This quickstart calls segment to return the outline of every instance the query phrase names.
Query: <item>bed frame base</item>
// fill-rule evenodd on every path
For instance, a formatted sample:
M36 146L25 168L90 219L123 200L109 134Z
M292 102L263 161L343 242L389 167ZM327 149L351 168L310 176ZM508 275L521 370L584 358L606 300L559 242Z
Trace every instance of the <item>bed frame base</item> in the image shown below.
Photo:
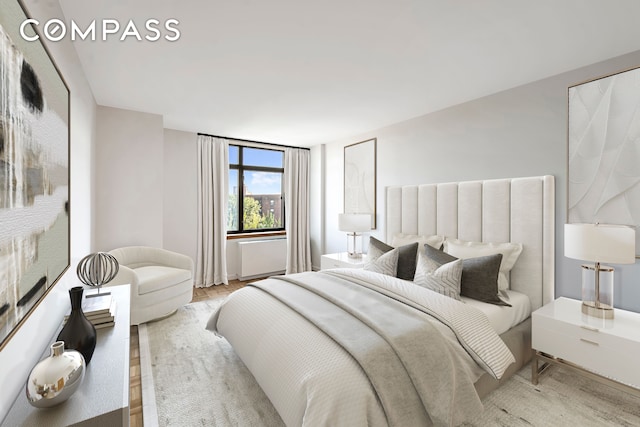
M531 319L529 318L510 330L500 335L503 340L515 357L516 362L510 366L500 380L495 379L487 373L482 376L475 384L476 391L481 399L482 399L505 382L524 367L532 359L531 340Z

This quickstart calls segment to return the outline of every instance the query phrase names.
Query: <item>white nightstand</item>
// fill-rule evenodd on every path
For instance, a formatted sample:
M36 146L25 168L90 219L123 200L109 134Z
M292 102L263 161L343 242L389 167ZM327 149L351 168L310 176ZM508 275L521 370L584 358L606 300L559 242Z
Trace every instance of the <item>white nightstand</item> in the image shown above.
M367 257L365 253L360 258L353 258L349 257L347 252L341 252L343 253L338 253L322 255L321 260L321 270L333 268L360 268L364 267Z
M586 315L581 312L581 301L561 297L532 313L532 347L534 351L532 365L532 382L537 385L539 375L551 364L558 364L572 369L591 378L640 397L640 371L637 367L640 350L640 314L617 309L615 309L614 319L600 319ZM542 366L538 365L540 361L544 362Z

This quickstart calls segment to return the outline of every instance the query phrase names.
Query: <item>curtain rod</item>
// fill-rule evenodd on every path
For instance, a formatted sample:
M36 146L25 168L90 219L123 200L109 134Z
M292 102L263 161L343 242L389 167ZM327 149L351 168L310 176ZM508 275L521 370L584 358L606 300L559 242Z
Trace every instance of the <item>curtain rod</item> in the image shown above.
M262 144L279 147L288 148L293 148L306 150L310 151L310 147L298 147L280 144L264 142L244 139L236 138L225 137L225 136L214 135L198 132L197 134L199 135L212 137L225 139L243 142Z

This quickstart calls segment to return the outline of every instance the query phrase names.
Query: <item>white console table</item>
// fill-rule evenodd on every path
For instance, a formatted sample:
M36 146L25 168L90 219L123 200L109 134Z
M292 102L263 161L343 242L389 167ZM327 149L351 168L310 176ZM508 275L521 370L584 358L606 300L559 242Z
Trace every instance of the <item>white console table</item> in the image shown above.
M78 426L98 426L102 427L129 426L129 415L130 311L130 285L122 285L103 288L103 291L110 291L116 300L115 326L97 330L97 344L91 360L87 368L83 382L80 387L68 400L57 406L46 409L34 408L28 403L24 391L18 395L10 411L2 422L2 426L40 426L44 427L73 425ZM51 353L48 347L43 354L43 358Z

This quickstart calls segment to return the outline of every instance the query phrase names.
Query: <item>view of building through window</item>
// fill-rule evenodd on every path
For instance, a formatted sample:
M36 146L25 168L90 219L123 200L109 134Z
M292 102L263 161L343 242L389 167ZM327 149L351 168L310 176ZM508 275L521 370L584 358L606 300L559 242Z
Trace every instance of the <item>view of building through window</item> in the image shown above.
M280 150L230 145L229 150L229 194L227 224L228 233L246 232L284 229L284 214L282 192L284 169L284 152ZM240 218L240 212L242 212L242 222Z

